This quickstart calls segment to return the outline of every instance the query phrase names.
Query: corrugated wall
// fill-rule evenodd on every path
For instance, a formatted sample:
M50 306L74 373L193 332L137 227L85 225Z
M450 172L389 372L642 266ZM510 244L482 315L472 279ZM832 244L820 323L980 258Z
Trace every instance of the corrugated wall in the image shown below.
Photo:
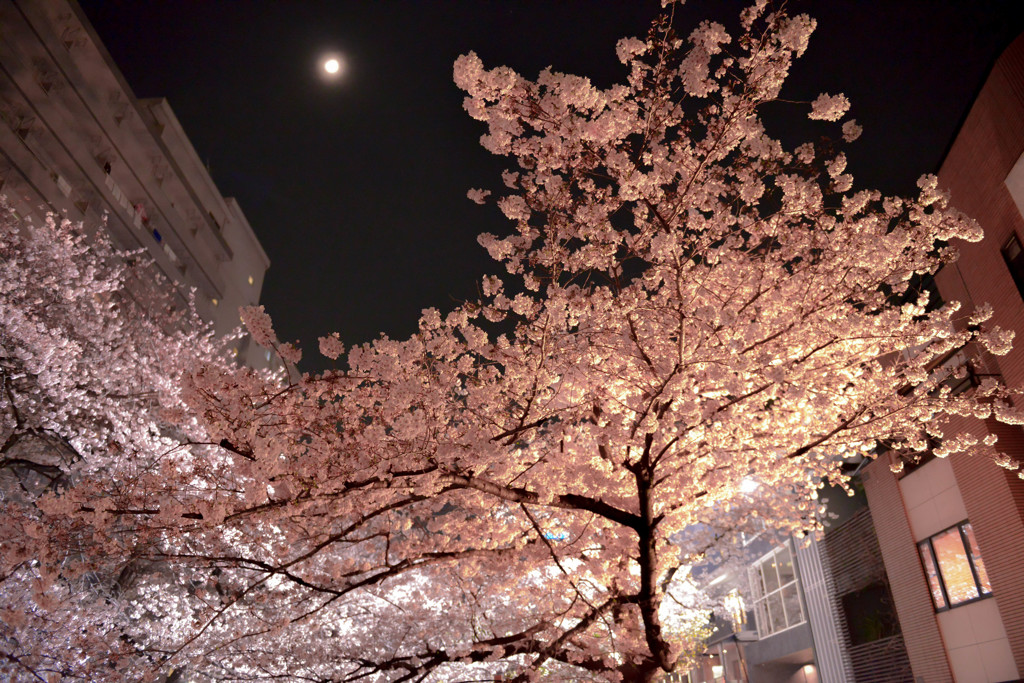
M841 644L845 631L833 600L835 593L827 574L821 554L821 544L813 540L808 544L796 539L796 554L802 588L807 610L807 619L811 627L815 653L821 683L854 683L848 659Z
M842 626L842 644L845 651L850 680L859 683L894 683L914 680L902 634L852 646L850 633L840 606L843 596L875 584L888 584L881 549L878 543L869 509L865 507L850 517L845 523L826 534L822 550L824 565L832 587L831 595Z
M869 510L865 508L852 515L843 525L828 531L825 540L825 551L828 567L835 585L835 592L839 596L861 589L874 583L886 581L884 563L875 535Z

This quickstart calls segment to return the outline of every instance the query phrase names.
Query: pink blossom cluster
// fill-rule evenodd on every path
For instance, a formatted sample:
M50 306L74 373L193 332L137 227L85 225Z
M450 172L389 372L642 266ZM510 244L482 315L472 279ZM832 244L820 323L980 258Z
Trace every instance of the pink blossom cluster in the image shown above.
M772 137L758 115L778 95L792 64L806 49L815 21L759 0L741 16L742 34L734 36L713 21L682 33L660 18L645 39L620 40L616 52L628 71L624 83L601 89L585 78L544 70L535 81L464 54L453 68L468 113L486 127L483 147L511 161L493 195L509 229L479 238L499 267L481 282L481 297L447 310L427 308L409 339L380 339L345 350L337 333L320 338L320 352L345 367L288 381L216 361L208 337L154 327L120 307L121 278L76 240L34 243L1 280L4 376L18 399L3 404L3 439L31 419L70 446L69 461L38 460L32 476L59 472L60 482L7 507L3 554L4 637L27 645L10 656L30 667L62 650L92 680L147 679L180 667L198 675L356 681L481 679L647 681L687 667L722 596L696 586L689 573L714 550L726 562L743 562L741 534L814 534L827 516L818 494L830 483L851 490L844 464L875 456L881 448L913 453L941 440L940 457L981 457L1012 470L1017 464L962 424L989 418L1020 425L1019 393L989 376L971 391L954 395L947 382L1009 350L1012 332L989 325L990 307L964 313L955 301L933 307L919 283L956 257L955 242L981 239L979 225L955 209L933 176L922 176L917 197L890 197L855 185L842 150L809 143L791 147ZM278 341L267 313L259 306L242 312L252 338L294 363L299 349ZM839 122L850 107L845 97L822 95L812 106L812 118ZM847 120L842 135L852 141L860 127ZM468 197L483 202L489 190L470 190Z

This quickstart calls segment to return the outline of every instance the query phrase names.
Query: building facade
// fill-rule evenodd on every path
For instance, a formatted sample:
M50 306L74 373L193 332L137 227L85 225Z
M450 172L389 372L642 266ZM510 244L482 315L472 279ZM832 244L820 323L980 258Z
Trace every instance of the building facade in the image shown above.
M165 99L137 99L74 0L0 0L0 189L21 215L38 220L51 211L86 224L87 229L106 220L108 230L121 248L146 250L167 282L159 286L174 286L183 305L194 288L197 310L223 335L239 325L238 306L257 304L269 260L236 201L221 195ZM236 346L239 360L258 368L270 364L265 351L243 340Z
M1024 462L1024 429L1000 423L964 418L949 425L948 433L970 430L980 439L994 433L999 439L986 457L935 457L933 453L886 453L857 469L852 500L837 490L829 509L838 515L819 542L807 544L794 539L769 547L755 548L745 572L711 573L707 585L731 585L748 596L744 615L714 621L716 629L698 669L665 678L690 683L814 683L1003 683L1024 680L1024 479L1009 459ZM942 299L961 301L966 311L990 302L997 312L989 324L1024 332L1024 39L1021 35L997 61L947 155L939 173L941 187L948 189L956 206L979 221L987 236L978 244L958 244L962 259L939 272L934 281ZM996 358L969 347L936 361L935 372L948 374L952 391L970 391L986 376L997 376L1011 386L1024 387L1024 344L1019 335L1012 353ZM966 364L967 377L955 379L950 369Z
M716 614L711 624L713 631L698 667L688 672L669 675L665 680L692 683L841 683L847 680L839 631L841 621L831 598L830 584L822 543L808 539L780 538L768 532L741 540L742 548L733 548L730 554L741 559L703 573L702 582L708 591L724 596L727 614Z
M930 454L886 454L864 469L862 477L915 682L990 683L1019 680L1024 674L1024 482L1015 470L994 466L993 461L1024 460L1024 434L1019 427L964 418L948 426L947 433L969 430L980 438L993 433L1000 438L986 457L935 458ZM952 192L953 204L979 221L986 234L983 242L957 245L962 258L935 276L943 300L959 300L967 311L989 302L997 311L989 324L1024 332L1024 128L1024 36L1020 36L995 65L939 170L940 185ZM954 391L970 391L982 375L996 375L1011 386L1024 387L1024 344L1019 333L1014 350L1006 356L990 357L968 348L946 364L968 364L969 375L952 387Z

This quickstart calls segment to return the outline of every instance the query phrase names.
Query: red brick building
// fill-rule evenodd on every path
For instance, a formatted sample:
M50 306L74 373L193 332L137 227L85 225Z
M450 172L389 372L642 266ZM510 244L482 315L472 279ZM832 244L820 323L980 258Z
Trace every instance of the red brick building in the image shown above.
M889 469L897 455L882 456L864 470L864 485L915 681L973 683L1012 681L1024 677L1024 480L1014 471L993 465L992 459L1003 453L1024 462L1024 430L989 422L961 423L979 435L995 432L1000 437L989 458L954 457L928 460L897 475ZM939 174L941 186L951 191L954 204L980 222L987 237L978 244L957 244L962 259L935 276L942 299L962 301L965 312L988 301L997 312L989 324L1017 331L1016 346L1008 356L982 358L973 368L974 374L998 374L1010 385L1024 387L1024 34L1009 47L995 65L947 155ZM957 390L972 390L967 380Z

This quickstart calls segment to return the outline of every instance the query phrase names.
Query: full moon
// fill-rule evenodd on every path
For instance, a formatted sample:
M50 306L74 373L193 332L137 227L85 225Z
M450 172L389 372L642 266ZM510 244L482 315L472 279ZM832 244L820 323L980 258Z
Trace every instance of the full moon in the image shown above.
M325 61L324 65L324 69L327 73L331 74L335 74L339 72L340 68L340 63L338 59L332 58Z

